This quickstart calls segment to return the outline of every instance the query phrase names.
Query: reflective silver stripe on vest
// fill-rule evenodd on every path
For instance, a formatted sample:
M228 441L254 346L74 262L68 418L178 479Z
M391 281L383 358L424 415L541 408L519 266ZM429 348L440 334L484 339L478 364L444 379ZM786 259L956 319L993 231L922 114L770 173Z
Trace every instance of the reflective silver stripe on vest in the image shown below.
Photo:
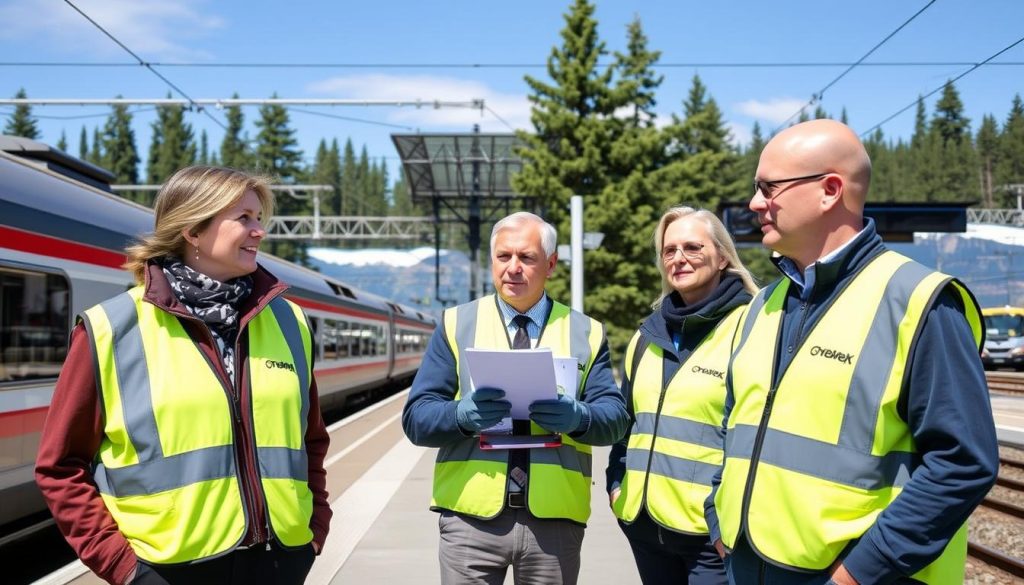
M232 445L212 447L144 462L124 468L109 468L98 462L93 471L94 479L100 492L116 497L123 497L153 494L176 489L199 482L235 476L234 449Z
M681 481L703 485L710 486L712 479L718 470L719 466L678 457L654 451L651 458L651 466L650 473ZM647 473L646 464L649 451L640 449L628 449L626 465L627 470Z
M453 348L456 352L464 348L472 348L476 346L475 340L477 313L480 300L476 300L456 307L456 326L455 337L457 348ZM470 391L469 384L470 378L467 361L462 355L459 360L459 379L460 395L462 395L464 385L466 392Z
M880 489L891 486L902 487L909 479L911 471L916 465L916 455L906 452L893 452L881 457L837 447L833 445L768 428L765 434L759 462L837 483L868 490ZM739 425L729 430L726 439L726 451L729 458L751 459L757 427L749 425Z
M752 300L749 306L743 323L741 336L739 341L730 357L730 364L729 368L731 371L733 358L743 347L748 339L756 320L771 294L776 289L778 285L775 287L767 287L759 292Z
M163 454L153 408L148 370L135 301L128 293L122 293L100 304L111 325L114 362L126 430L141 463L163 458Z
M308 422L309 400L309 375L308 362L298 322L294 312L286 300L280 297L275 297L269 304L290 350L299 381L299 390L301 398L301 436L305 438ZM293 475L283 476L284 477L297 477Z
M873 445L879 409L897 350L899 324L904 319L911 294L918 285L934 271L915 262L907 262L897 268L887 285L861 350L847 397L838 441L838 445L870 454Z
M703 423L662 414L658 424L658 438L665 438L718 449L723 449L725 432L720 426ZM636 413L636 421L631 434L646 434L653 435L657 418L655 414L646 412Z
M575 311L570 311L568 316L570 324L570 352L571 356L576 358L580 366L587 369L591 356L591 349L589 340L591 332L592 321L584 315ZM583 388L584 376L588 372L580 370L579 374L580 388ZM583 395L581 390L577 390L577 396Z
M478 440L474 437L467 437L466 440L462 440L450 445L446 446L440 448L437 457L437 463L476 460L474 461L506 462L508 457L506 450L484 450L478 448Z
M592 477L592 466L591 457L587 454L579 452L575 447L568 445L562 445L558 447L530 449L530 463L559 465L568 470L581 473L587 477ZM477 440L465 440L452 445L441 448L437 457L437 463L443 463L473 461L506 462L508 457L506 450L484 450L477 447Z
M285 447L258 447L258 457L261 476L266 479L292 479L303 482L308 480L308 458L306 452L301 449L292 449Z
M580 473L586 477L592 477L592 460L591 455L578 451L574 446L562 445L555 448L549 448L531 449L529 453L531 464L547 464L560 466L564 469Z

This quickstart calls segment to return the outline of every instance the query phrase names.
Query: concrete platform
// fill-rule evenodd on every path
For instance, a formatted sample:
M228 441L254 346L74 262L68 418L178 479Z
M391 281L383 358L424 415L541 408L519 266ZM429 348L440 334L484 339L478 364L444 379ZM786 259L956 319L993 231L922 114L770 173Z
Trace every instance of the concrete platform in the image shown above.
M349 552L334 575L330 575L335 564L330 544L318 561L307 582L313 585L327 583L334 585L352 583L379 582L394 585L414 584L429 585L440 583L437 552L438 540L438 515L428 510L429 505L435 450L397 446L398 452L391 452L366 474L365 479L375 483L378 490L389 490L385 477L396 479L393 469L398 458L412 450L419 452L415 463L387 501L373 524ZM608 448L595 449L594 466L601 474L593 488L593 513L584 539L580 583L614 583L622 585L639 585L640 581L628 545L607 505L603 484L603 471ZM379 502L380 495L368 493L364 498L344 500L344 494L335 504L336 517L352 519L352 514L359 509L364 514ZM332 527L331 541L340 542ZM505 583L513 583L510 570ZM357 489L361 479L350 490Z

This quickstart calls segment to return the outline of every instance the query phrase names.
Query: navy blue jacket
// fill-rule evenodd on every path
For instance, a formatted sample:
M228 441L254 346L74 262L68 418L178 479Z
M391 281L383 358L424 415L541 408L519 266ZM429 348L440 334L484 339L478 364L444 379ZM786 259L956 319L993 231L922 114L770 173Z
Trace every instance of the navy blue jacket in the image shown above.
M915 573L937 558L948 542L993 485L998 469L998 446L985 377L976 343L957 294L947 288L938 295L924 318L923 326L910 356L909 376L899 398L898 411L909 427L921 461L900 495L882 512L865 534L842 553L844 567L862 584L893 583ZM781 342L776 349L777 379L792 360L794 349L811 331L836 296L869 261L887 250L869 218L864 229L835 257L808 267L804 274L808 287L805 291L794 282L789 288L782 320ZM796 573L761 561L748 546L738 546L729 561L733 575L765 575L764 583L809 583L807 573ZM714 491L705 505L712 541L720 538L719 522L713 508ZM731 392L726 401L726 421L733 405ZM720 474L713 482L715 490L720 482Z
M403 411L402 422L405 433L414 444L429 447L439 447L466 440L468 435L457 425L455 392L459 389L455 358L448 343L443 318L430 340L422 363L414 379L408 399ZM612 375L607 340L603 340L584 385L581 400L588 405L589 421L585 419L581 424L582 431L570 434L575 441L591 445L608 445L619 439L626 431L628 420L624 402Z
M679 369L701 342L712 332L719 322L735 309L748 303L752 297L744 288L738 277L730 275L723 279L709 297L681 311L682 325L674 331L660 308L648 316L640 326L639 331L649 343L653 343L663 350L662 371L662 388L666 387ZM606 472L606 489L609 494L621 485L626 469L626 457L630 431L612 447ZM635 418L632 396L632 383L625 373L634 374L628 370L633 367L632 363L624 363L621 389L632 424ZM679 338L678 348L673 336ZM640 352L645 348L637 348Z

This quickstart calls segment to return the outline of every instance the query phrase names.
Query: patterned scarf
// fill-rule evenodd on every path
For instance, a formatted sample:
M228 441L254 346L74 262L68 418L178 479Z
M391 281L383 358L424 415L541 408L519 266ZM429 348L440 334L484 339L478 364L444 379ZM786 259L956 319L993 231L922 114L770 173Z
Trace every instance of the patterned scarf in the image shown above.
M251 277L247 276L238 277L225 282L218 281L187 266L178 258L169 256L160 260L160 265L176 297L190 312L208 325L220 350L223 363L233 383L234 381L234 346L239 326L240 316L238 306L252 293L253 285Z

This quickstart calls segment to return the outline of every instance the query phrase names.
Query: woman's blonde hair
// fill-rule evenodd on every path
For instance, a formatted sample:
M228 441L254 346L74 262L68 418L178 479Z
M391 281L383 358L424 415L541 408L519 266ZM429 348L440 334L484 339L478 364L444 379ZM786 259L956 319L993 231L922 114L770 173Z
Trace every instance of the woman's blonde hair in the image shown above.
M656 263L661 275L662 292L652 304L652 308L658 309L666 296L675 291L668 278L664 264L660 259L665 233L670 224L685 217L692 217L703 222L707 228L716 249L727 261L727 267L722 271L738 276L742 282L745 289L753 295L757 292L758 288L749 270L742 264L733 241L721 220L712 212L702 209L696 209L686 206L675 206L666 211L662 216L654 233L654 244Z
M193 235L203 231L217 214L235 204L250 190L256 193L262 207L262 221L266 221L273 211L274 197L270 187L271 179L228 168L204 166L191 166L180 169L165 182L157 195L154 206L155 215L153 232L140 238L138 242L125 249L128 259L123 267L132 271L137 282L143 282L147 261L170 255L183 257L187 243L182 233L185 229Z

